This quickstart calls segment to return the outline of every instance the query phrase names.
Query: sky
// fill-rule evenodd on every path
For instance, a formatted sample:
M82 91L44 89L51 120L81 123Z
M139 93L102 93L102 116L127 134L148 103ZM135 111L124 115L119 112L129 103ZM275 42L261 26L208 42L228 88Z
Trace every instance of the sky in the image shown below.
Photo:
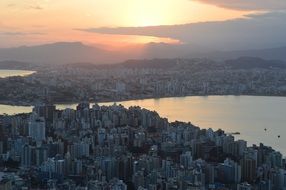
M252 12L252 10L235 10L210 4L203 2L187 0L96 0L4 0L0 0L0 37L1 43L0 47L12 47L22 45L28 45L53 42L58 41L80 41L92 44L103 44L112 46L118 44L157 42L159 41L176 42L170 39L160 39L149 37L108 35L100 34L93 34L77 30L75 30L80 28L101 27L125 27L165 25L173 25L199 22L225 20L242 17Z
M144 34L144 32L135 33L125 32L115 32L119 28L144 28L151 26L173 26L169 30L177 31L177 27L197 23L220 23L240 19L247 20L257 18L249 15L258 15L284 11L286 8L286 4L285 0L0 0L0 47L4 48L57 42L62 41L79 41L89 44L99 45L108 48L119 48L133 44L142 44L152 42L181 43L189 42L184 37L173 35L168 35L148 34ZM116 29L113 32L103 30L97 31L103 28ZM185 32L182 36L189 32L187 28ZM211 31L204 31L207 34Z

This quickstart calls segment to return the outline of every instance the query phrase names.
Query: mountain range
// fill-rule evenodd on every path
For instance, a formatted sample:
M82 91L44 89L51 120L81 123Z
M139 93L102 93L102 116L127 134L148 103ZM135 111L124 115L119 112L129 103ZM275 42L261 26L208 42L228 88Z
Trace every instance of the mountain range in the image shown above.
M4 48L0 49L0 61L6 61L5 65L8 60L13 60L18 66L22 62L32 63L39 66L44 65L62 65L72 63L87 63L100 64L119 63L131 59L152 59L157 58L161 59L178 58L207 58L217 60L235 59L239 57L255 57L274 60L282 60L286 61L286 46L282 47L263 49L236 51L216 51L209 49L202 48L198 46L193 46L189 44L177 44L155 43L150 43L143 46L139 46L136 48L132 48L128 50L120 50L112 51L84 44L80 42L59 42L57 43L47 44L35 46L24 46L13 48Z

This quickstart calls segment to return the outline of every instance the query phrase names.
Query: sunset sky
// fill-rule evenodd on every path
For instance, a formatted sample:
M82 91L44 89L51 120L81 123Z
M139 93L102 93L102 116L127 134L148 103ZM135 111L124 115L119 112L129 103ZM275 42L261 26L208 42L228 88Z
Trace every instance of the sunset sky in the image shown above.
M225 21L240 18L245 18L251 14L259 14L274 11L282 11L286 9L286 5L285 0L143 0L66 0L0 0L0 47L12 47L56 42L61 41L80 41L89 44L97 44L112 47L120 47L129 44L139 44L151 42L157 42L178 43L180 40L168 38L161 38L148 36L108 34L95 32L87 32L81 29L108 27L139 27L165 25L177 25L202 22Z
M149 37L108 35L84 32L75 30L81 28L104 27L140 26L173 25L210 21L227 20L229 19L240 18L255 11L248 9L244 10L210 3L208 1L204 2L193 0L119 0L23 0L0 0L0 35L1 47L13 47L23 45L29 45L62 41L80 41L91 44L101 44L115 46L118 44L141 43L165 41L170 42L176 42L169 39L160 39Z

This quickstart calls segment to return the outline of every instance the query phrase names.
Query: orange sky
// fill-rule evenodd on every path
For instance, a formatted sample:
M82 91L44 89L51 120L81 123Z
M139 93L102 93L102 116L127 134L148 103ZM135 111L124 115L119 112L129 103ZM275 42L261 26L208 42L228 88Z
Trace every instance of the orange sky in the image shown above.
M94 34L73 30L77 28L130 26L168 25L210 21L224 20L238 18L250 13L250 11L242 11L226 9L189 0L115 0L21 0L0 0L0 47L10 47L14 46L47 43L59 41L80 41L91 44L100 44L109 45L113 47L119 47L128 44L164 41L171 42L175 42L169 39L157 39L150 37L124 36Z

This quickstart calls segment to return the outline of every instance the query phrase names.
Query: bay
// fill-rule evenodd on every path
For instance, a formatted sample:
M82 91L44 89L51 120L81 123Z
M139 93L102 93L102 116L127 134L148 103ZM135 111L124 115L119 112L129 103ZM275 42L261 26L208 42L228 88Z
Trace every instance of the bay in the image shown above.
M190 122L202 128L211 128L215 130L220 128L230 133L239 131L240 135L235 135L236 139L242 139L247 141L249 145L263 143L266 145L271 146L275 149L286 155L286 97L274 97L252 96L205 96L201 97L197 96L189 96L191 97L168 98L135 100L129 101L117 102L117 104L121 104L126 107L133 106L139 106L151 110L157 111L161 116L169 119L169 121L174 121L176 120ZM6 113L9 114L30 112L32 107L11 106L7 105L0 105L0 114ZM58 109L75 108L77 104L62 104L57 106ZM108 103L100 103L100 105L112 105L113 101ZM282 138L277 138L279 134Z
M21 70L0 70L0 78L4 78L16 76L25 76L30 75L34 73L35 73L35 71Z

